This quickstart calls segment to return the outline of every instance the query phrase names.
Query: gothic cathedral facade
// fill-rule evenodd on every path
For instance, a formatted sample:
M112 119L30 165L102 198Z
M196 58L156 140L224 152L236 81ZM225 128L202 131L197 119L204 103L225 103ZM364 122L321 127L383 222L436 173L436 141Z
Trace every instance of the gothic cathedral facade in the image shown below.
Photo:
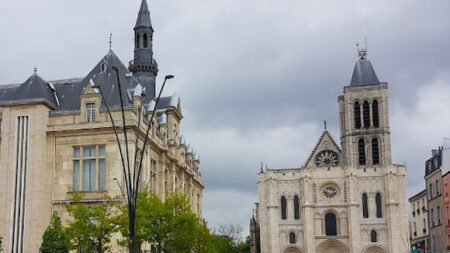
M341 145L337 145L329 132L325 129L304 166L296 169L271 169L261 172L258 177L259 201L256 214L251 223L259 233L260 245L253 248L262 253L384 253L393 253L408 252L408 242L409 234L405 176L406 168L402 165L392 164L388 107L388 84L379 81L364 50L359 50L359 58L356 63L350 85L344 87L343 95L338 97L340 125Z

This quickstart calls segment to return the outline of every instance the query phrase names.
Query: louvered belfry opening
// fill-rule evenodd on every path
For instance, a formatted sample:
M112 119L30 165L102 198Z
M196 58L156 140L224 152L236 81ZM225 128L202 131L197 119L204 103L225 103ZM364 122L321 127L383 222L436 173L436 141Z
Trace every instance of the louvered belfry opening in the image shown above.
M365 148L365 143L363 139L360 139L358 142L358 151L359 161L359 165L366 165L366 161Z
M363 106L363 120L364 126L366 129L370 127L370 109L368 101L364 101Z
M361 111L359 102L355 102L354 107L354 113L355 123L355 127L356 129L360 129L361 127Z
M372 155L373 165L378 165L380 164L379 153L379 145L378 140L377 138L373 138L372 141Z
M368 208L368 197L366 193L363 193L362 196L362 204L363 218L367 218L369 217Z
M11 253L19 253L23 252L24 230L26 198L27 168L28 158L29 120L28 116L17 116L17 122L15 142L15 172L14 177L15 183L13 201L13 209L11 243Z
M375 99L372 103L372 110L373 126L376 128L380 127L379 126L379 114L378 101L376 100Z

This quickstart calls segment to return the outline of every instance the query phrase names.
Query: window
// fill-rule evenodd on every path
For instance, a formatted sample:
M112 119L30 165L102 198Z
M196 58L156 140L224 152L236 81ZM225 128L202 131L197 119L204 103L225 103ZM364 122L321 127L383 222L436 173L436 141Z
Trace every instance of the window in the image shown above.
M287 211L286 213L287 209L286 211L287 204L286 199L283 195L281 198L281 217L283 220L287 219Z
M433 198L432 189L432 183L430 183L429 186L429 199Z
M148 37L146 33L144 33L143 38L143 48L147 48L148 46Z
M368 208L368 198L366 193L363 193L362 196L362 202L363 214L363 218L367 218L369 217Z
M377 139L375 138L373 138L372 141L372 153L373 165L379 165L380 161L379 160L379 144Z
M136 36L136 48L139 49L140 47L140 36L138 33Z
M300 219L300 215L299 202L299 198L296 194L296 196L294 196L294 215L296 220Z
M382 218L382 198L380 193L376 193L376 217L378 218Z
M377 232L374 230L372 230L371 233L371 242L373 243L377 242Z
M437 179L435 182L436 193L437 197L440 193L439 185L439 181Z
M432 226L431 224L432 227L436 225L435 224L434 209L432 208L431 209L430 216L429 219L431 220Z
M379 120L378 105L378 101L376 100L374 100L372 104L372 109L373 125L376 128L380 127L379 126Z
M364 126L366 129L370 127L370 114L369 103L366 101L364 101L363 106L363 120Z
M356 129L360 129L361 127L361 111L359 102L355 102L354 107L354 113L355 123L355 127Z
M441 224L441 220L440 215L441 217L440 210L440 206L437 206L437 210L436 214L437 218L437 225L440 225Z
M295 244L296 242L296 238L295 234L291 232L289 235L289 240L290 244Z
M93 103L87 103L86 106L86 122L91 123L95 122L95 104Z
M363 139L360 139L358 142L358 147L359 161L359 165L364 165L366 164L365 147L365 143Z
M0 119L0 132L1 134L2 121L2 119Z
M330 212L325 215L325 231L327 236L333 236L337 235L337 231L336 216L335 214Z
M105 146L101 145L102 146L93 146L73 147L74 154L73 165L73 191L101 191L105 190L105 179L106 175L105 166Z

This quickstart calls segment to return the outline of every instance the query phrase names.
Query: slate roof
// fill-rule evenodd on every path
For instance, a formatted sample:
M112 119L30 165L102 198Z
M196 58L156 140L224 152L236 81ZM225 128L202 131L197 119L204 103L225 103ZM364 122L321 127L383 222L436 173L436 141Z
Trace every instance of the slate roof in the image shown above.
M138 15L137 21L136 22L135 29L141 27L152 27L151 21L150 18L150 14L146 0L142 0L142 1Z
M380 83L374 70L372 66L371 62L364 57L365 58L361 58L356 62L350 84L350 86L354 87L359 86L367 86L371 85L378 84Z
M47 82L37 74L33 75L21 84L0 85L0 105L19 103L40 102L46 103L53 109L51 113L65 113L78 112L80 109L80 95L84 93L84 89L90 84L91 80L95 85L99 85L110 108L116 108L120 107L120 101L118 85L116 73L112 68L114 66L118 67L120 81L122 89L123 101L125 107L132 107L132 97L134 94L134 88L139 84L126 67L111 49L92 69L85 77L79 78L74 78ZM175 106L173 101L178 101L179 97L175 95L171 96L161 97L157 110L164 109L170 106ZM50 82L55 88L56 94L58 98L58 102L51 88ZM143 98L144 102L152 99L150 98ZM101 105L104 107L103 100Z

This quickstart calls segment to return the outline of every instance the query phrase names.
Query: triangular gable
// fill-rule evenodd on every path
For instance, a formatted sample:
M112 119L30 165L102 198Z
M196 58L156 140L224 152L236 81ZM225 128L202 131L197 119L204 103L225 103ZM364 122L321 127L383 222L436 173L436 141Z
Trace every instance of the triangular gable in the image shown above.
M340 158L341 154L341 150L340 148L334 140L333 138L327 130L325 130L322 134L313 150L308 158L306 163L305 163L304 167L316 167L315 160L315 158L319 152L326 150L330 150L335 152L338 153L338 154ZM341 159L339 158L339 164Z

